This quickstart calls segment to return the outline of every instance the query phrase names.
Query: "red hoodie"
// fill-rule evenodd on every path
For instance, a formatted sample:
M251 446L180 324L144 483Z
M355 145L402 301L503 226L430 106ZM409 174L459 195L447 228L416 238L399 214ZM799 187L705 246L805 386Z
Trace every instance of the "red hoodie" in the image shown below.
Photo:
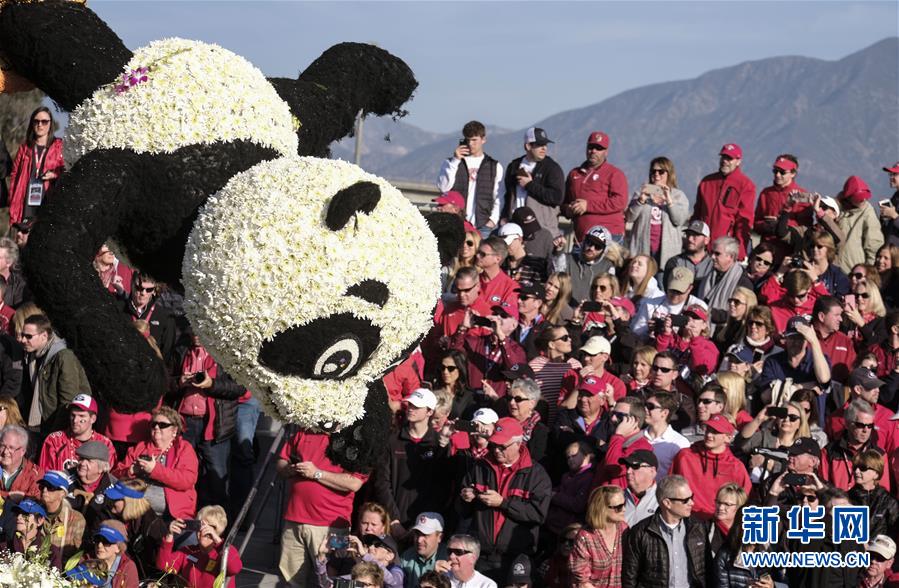
M705 447L703 441L698 441L689 447L679 451L675 457L669 473L684 476L688 481L694 496L693 514L707 520L712 519L716 510L715 501L718 490L722 485L732 482L739 484L748 494L751 489L751 481L744 465L726 448L721 454L712 454Z

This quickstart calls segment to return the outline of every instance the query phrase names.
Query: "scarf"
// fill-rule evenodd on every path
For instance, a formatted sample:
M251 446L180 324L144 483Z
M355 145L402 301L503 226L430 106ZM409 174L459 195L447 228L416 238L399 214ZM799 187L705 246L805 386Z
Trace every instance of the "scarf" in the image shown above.
M531 415L523 422L521 424L523 431L523 439L526 444L530 439L534 428L541 418L539 413L535 409Z
M734 265L719 278L717 271L712 271L709 275L707 279L701 282L697 291L696 296L703 300L707 301L710 310L715 309L726 311L728 310L728 300L737 286L744 270L740 264L734 262Z

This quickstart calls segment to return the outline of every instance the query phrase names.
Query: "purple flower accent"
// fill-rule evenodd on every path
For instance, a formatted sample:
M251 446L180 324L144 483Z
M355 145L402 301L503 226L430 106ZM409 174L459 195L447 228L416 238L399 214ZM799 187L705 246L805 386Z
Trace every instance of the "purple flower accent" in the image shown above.
M149 67L139 67L139 68L130 70L130 71L122 75L121 83L115 85L114 89L117 94L121 94L133 87L148 81Z

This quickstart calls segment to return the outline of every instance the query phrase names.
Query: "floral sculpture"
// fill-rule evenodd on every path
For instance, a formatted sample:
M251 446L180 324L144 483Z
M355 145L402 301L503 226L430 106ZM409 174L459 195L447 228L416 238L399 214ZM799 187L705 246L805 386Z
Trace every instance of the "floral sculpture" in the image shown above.
M388 424L387 399L379 378L413 349L428 327L428 313L436 302L439 262L449 260L462 239L461 221L442 214L423 219L389 184L346 163L324 160L331 142L351 133L357 112L399 116L417 84L406 63L376 46L344 42L327 50L295 79L267 78L246 60L216 45L180 39L164 39L132 52L86 5L58 0L31 2L11 0L0 5L0 61L8 67L0 75L32 82L72 114L65 149L69 170L49 194L25 252L26 274L37 301L80 358L96 394L118 411L134 412L153 408L166 388L164 366L98 283L90 261L103 242L114 237L136 267L177 288L186 285L186 307L202 342L234 377L260 396L268 410L285 421L332 432L329 457L354 472L370 470L383 446Z

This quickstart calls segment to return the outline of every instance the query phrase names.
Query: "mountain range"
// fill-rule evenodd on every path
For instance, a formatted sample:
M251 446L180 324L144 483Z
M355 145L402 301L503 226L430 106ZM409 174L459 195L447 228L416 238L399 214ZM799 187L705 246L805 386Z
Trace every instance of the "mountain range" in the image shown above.
M899 160L899 37L890 37L836 61L796 56L775 57L713 70L689 80L663 82L629 90L592 105L555 114L532 124L545 129L555 144L550 146L550 155L567 171L582 162L586 137L594 130L606 131L612 140L608 161L625 171L632 191L645 180L651 158L663 154L674 161L681 189L693 200L697 183L704 175L717 170L717 153L724 143L739 143L744 151L743 168L760 189L771 184L771 166L778 153L793 153L801 160L798 181L804 188L834 195L849 175L858 175L868 182L875 197L890 194L883 166ZM387 119L367 119L363 131L362 168L392 180L434 182L442 159L451 155L461 133L439 134ZM484 112L481 119L489 127L486 151L504 164L522 154L524 129L510 130L489 128L490 112ZM352 160L354 138L333 144L332 156ZM414 110L414 99L407 107Z

